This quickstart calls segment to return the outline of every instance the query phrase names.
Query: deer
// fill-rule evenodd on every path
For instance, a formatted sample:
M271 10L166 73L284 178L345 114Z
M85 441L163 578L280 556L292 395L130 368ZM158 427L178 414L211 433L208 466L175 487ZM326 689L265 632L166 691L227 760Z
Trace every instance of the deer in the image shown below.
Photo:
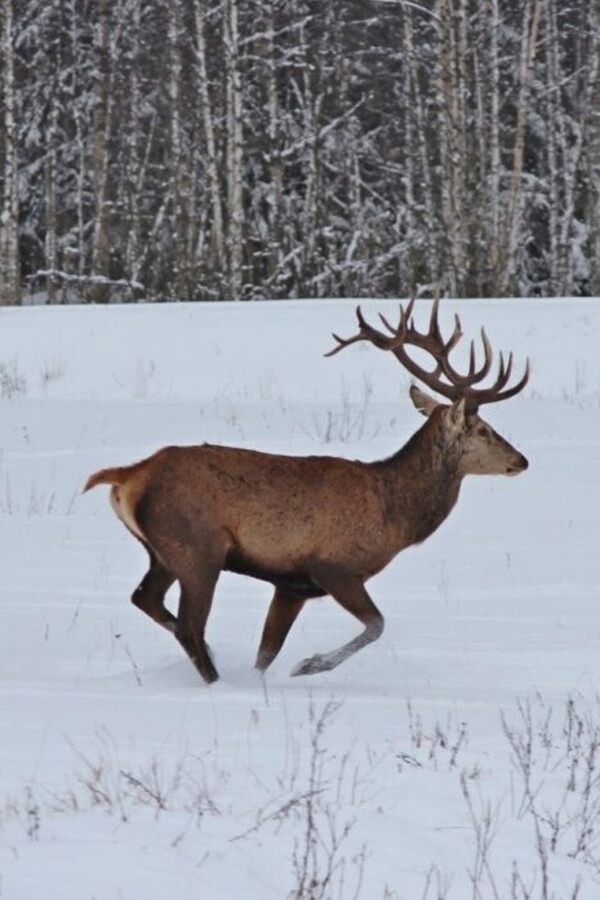
M290 673L296 676L330 671L381 636L385 620L364 585L405 548L423 542L443 523L457 502L462 481L468 475L516 475L528 469L528 460L479 415L479 407L509 399L523 390L530 376L529 358L523 376L510 387L513 357L500 354L497 375L490 387L480 386L492 368L494 350L482 328L483 362L478 366L474 344L471 340L468 372L460 375L448 357L464 334L457 314L451 336L443 338L438 320L439 296L433 303L428 330L419 332L413 324L414 298L401 311L397 327L380 314L383 331L368 323L357 306L358 332L347 339L333 335L336 344L325 356L332 356L361 341L394 355L406 371L444 400L436 399L412 382L409 393L415 408L427 419L402 448L388 458L366 462L331 456L290 456L210 444L164 447L151 456L127 466L103 469L88 477L84 492L101 484L111 485L110 501L115 514L149 554L149 569L131 597L133 604L174 635L207 684L219 678L205 632L218 577L223 569L270 583L274 588L254 666L263 674L276 658L306 601L328 595L360 622L363 631L337 649L302 660ZM165 605L165 594L177 580L181 591L176 616ZM414 347L434 365L426 369L407 350Z

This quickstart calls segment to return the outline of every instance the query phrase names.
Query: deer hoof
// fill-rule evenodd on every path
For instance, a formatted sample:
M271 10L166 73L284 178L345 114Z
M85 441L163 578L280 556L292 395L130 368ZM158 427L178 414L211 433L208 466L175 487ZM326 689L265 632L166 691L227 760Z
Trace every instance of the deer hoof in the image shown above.
M293 677L301 675L306 675L313 674L327 670L329 668L327 665L324 657L316 653L313 657L303 660L292 669L291 676Z

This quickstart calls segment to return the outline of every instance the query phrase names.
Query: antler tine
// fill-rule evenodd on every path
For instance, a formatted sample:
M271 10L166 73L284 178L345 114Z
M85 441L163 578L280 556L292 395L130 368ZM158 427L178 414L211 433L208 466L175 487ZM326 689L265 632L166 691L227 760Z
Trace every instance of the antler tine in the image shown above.
M508 358L504 374L504 378L501 386L504 387L508 383L512 371L513 361L513 354L514 353L510 352Z
M457 313L455 316L455 323L453 332L448 341L444 345L444 352L447 356L451 350L456 346L462 337L463 333L460 319Z
M333 333L333 338L337 341L338 345L323 355L330 357L350 345L364 340L368 340L375 344L378 348L385 349L390 349L394 341L394 337L388 337L377 330L366 321L362 313L360 306L357 306L355 311L359 325L359 332L355 335L347 339L339 337L337 334Z
M364 339L361 334L356 335L348 339L341 338L336 334L332 332L332 337L337 341L337 345L329 351L324 354L325 357L331 357L343 349L352 344Z
M482 326L481 332L482 343L484 348L484 364L481 371L483 371L482 378L487 375L491 368L493 360L493 349L484 329Z
M530 362L529 356L527 358L524 373L519 382L511 388L503 392L500 396L494 399L503 400L513 396L520 392L527 384L531 373Z
M527 357L524 373L520 380L512 387L506 390L498 390L495 385L488 389L473 392L476 394L475 400L478 405L506 400L516 395L525 387L528 382L530 374L530 361ZM512 366L512 359L509 359L509 363L507 367L508 373L506 380L507 382Z
M412 328L412 316L416 298L416 296L413 296L408 303L405 311L401 303L400 305L400 321L398 331Z
M469 373L464 384L471 386L483 380L488 374L491 368L493 360L493 350L483 327L481 331L482 342L484 350L484 359L483 363L479 369L475 371L475 360L474 341L471 342L471 351L470 358Z
M438 311L439 311L440 297L439 293L437 293L433 302L428 333L429 336L442 344L444 343L442 337L439 326ZM460 323L458 322L459 329L460 331ZM458 316L455 317L458 320Z
M499 356L499 371L495 382L488 390L491 392L498 392L502 390L509 380L512 369L513 358L512 351L510 354L506 365L505 365L503 352L501 352Z
M364 318L360 305L357 305L355 312L361 329L368 329L368 324Z
M469 360L469 370L468 377L471 378L475 371L475 355L474 342L472 339L470 343Z
M398 330L393 327L382 313L379 313L379 317L382 323L389 331L392 335L397 336Z
M492 387L496 389L500 389L505 386L506 382L506 376L504 359L504 355L502 351L500 351L499 358L499 366L498 375L496 381Z

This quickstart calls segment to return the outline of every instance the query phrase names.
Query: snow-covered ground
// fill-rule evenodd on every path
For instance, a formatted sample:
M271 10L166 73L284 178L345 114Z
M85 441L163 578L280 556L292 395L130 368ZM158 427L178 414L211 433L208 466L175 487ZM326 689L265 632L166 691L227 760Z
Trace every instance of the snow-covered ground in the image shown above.
M128 463L167 443L217 442L297 454L318 452L371 459L391 454L422 424L407 397L408 378L394 358L362 344L326 360L331 331L350 335L356 326L351 301L0 309L0 897L10 900L183 900L319 898L382 900L537 898L593 900L600 896L600 482L600 300L445 301L443 323L458 309L469 337L484 323L495 349L513 349L519 367L530 354L534 373L523 395L485 411L491 424L528 456L531 469L519 478L469 479L452 516L425 544L402 554L369 585L388 626L381 640L328 674L291 679L288 673L302 657L337 646L357 632L356 622L328 599L308 604L264 683L251 668L271 592L266 584L225 573L219 582L207 633L222 680L205 687L174 639L130 605L128 598L145 570L145 554L114 517L103 488L81 496L83 480L101 466ZM364 301L365 313L394 312L388 301ZM425 325L429 304L417 303L417 318Z

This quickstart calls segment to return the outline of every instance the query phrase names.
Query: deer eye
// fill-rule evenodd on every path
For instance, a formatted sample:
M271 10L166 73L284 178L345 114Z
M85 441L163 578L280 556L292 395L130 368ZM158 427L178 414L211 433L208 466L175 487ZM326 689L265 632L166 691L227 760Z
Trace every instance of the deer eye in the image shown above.
M477 434L482 437L487 436L487 429L483 426L479 426L477 430Z

